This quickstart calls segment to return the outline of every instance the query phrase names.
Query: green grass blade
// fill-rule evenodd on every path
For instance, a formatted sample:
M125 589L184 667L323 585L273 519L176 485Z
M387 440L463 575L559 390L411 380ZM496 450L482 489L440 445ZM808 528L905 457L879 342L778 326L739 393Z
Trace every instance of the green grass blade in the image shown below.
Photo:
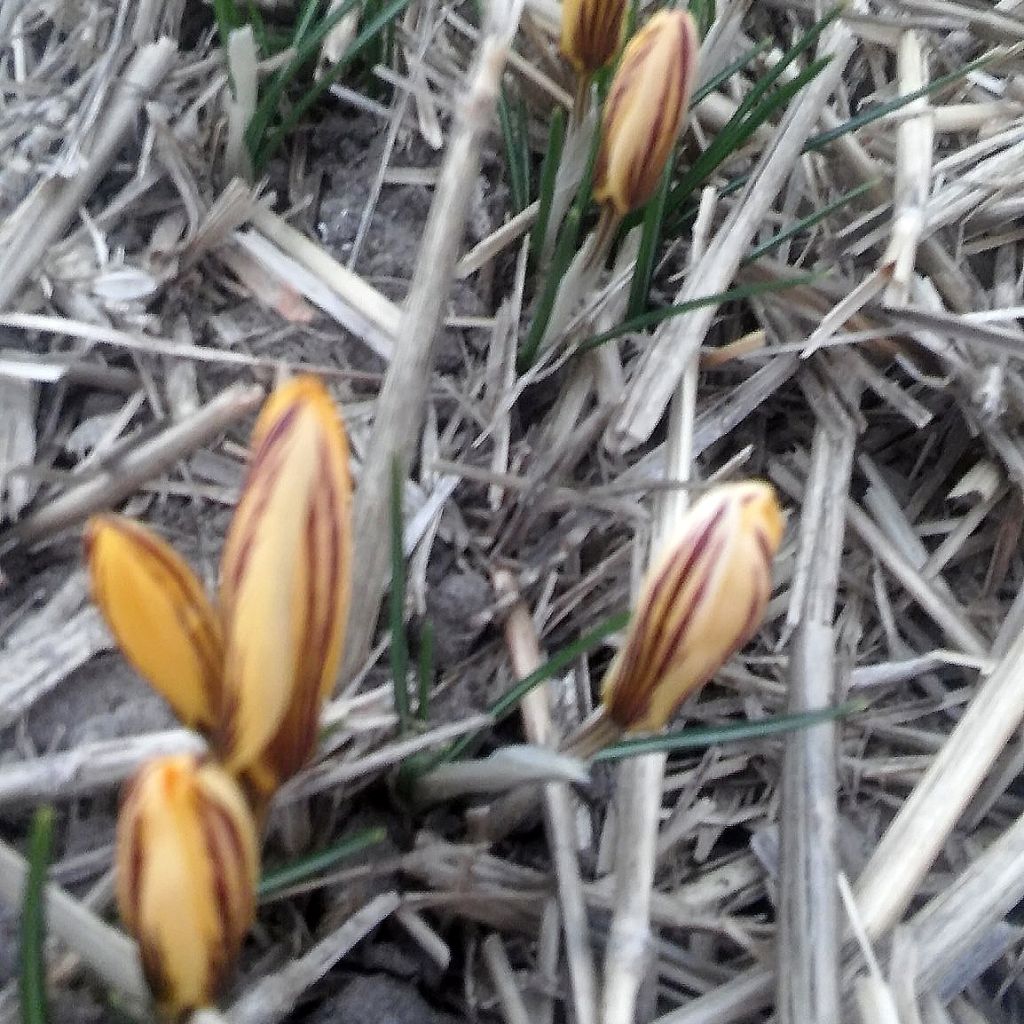
M428 718L430 695L435 674L434 635L433 627L429 620L425 620L421 626L419 641L418 676L418 697L417 716L420 721L424 721Z
M507 90L503 84L499 92L497 107L499 122L505 147L506 162L512 203L515 213L521 212L529 203L529 185L528 178L529 154L525 146L524 131L521 121L522 108L510 102Z
M736 73L746 67L758 56L770 48L771 40L765 39L753 47L710 79L694 92L691 98L690 105L691 109L701 102L706 96L715 91Z
M319 47L327 33L358 5L359 0L347 0L324 18L314 31L308 32L295 48L295 54L289 62L277 71L265 88L246 132L246 141L255 165L266 135L273 120L278 115L286 89L305 64L317 54Z
M544 278L544 286L534 312L534 316L525 341L519 352L518 364L521 371L530 367L535 359L554 306L562 279L579 246L579 236L584 214L590 203L594 170L598 150L599 130L595 130L587 165L574 201L564 220L555 248L552 264Z
M214 15L221 48L226 52L229 38L231 31L242 26L244 21L233 0L213 0Z
M395 456L392 463L390 502L390 526L391 582L389 594L390 656L395 708L399 723L399 734L406 734L410 721L408 682L409 652L404 622L405 596L405 568L403 548L403 526L402 491L404 478L399 459Z
M610 635L624 628L630 617L628 612L622 612L608 618L579 638L558 651L542 665L519 682L494 702L488 710L496 722L500 722L512 712L527 693L571 664L579 657L594 648ZM459 739L431 763L423 766L424 771L443 761L453 760L460 756L474 744L479 737L471 735Z
M830 58L826 57L813 62L797 76L771 93L752 109L741 106L722 130L672 189L667 204L668 210L676 210L698 189L725 160L743 146L758 128L767 121L826 66Z
M716 14L716 7L715 0L689 0L688 9L694 17L698 27L699 36L703 40L714 21Z
M301 46L303 40L310 32L320 6L320 0L305 0L300 10L293 35L293 44L297 47Z
M683 729L658 736L624 740L606 747L594 756L593 761L613 761L649 753L703 749L716 744L742 741L748 739L759 739L786 733L848 716L866 709L867 701L853 700L840 705L813 712L789 715L778 715L761 721L739 723L725 726Z
M555 184L565 138L565 125L566 117L564 109L559 107L554 110L549 128L548 144L541 167L539 203L538 214L531 236L530 245L530 254L534 267L538 266L549 221Z
M569 666L579 657L596 646L610 635L623 629L629 621L629 612L622 612L610 617L575 641L562 648L543 664L527 676L494 703L488 711L499 722L516 708L523 697L538 685Z
M754 248L742 261L742 265L746 265L756 260L795 236L813 227L875 186L877 180L863 183L844 193L812 214L798 220L788 227Z
M274 51L273 41L260 12L254 0L247 0L247 10L248 22L252 27L259 54L266 55Z
M672 168L669 164L664 170L656 192L645 208L641 238L633 273L627 309L627 317L638 316L646 310L659 242L661 238L663 224L672 175Z
M346 838L322 851L303 857L277 868L267 871L261 879L258 888L258 898L264 899L277 892L305 882L331 869L360 852L383 842L387 835L383 826L364 830Z
M665 320L708 305L718 305L732 301L739 301L765 293L779 291L815 281L822 275L814 273L776 281L759 282L740 286L721 292L695 298L686 302L656 310L633 318L582 343L579 347L580 352L591 350L608 341L626 334L638 332L659 324Z
M668 202L668 211L676 211L726 158L742 146L758 127L823 68L827 57L816 60L791 81L782 85L774 93L768 94L789 66L813 46L824 31L839 15L841 7L833 8L807 30L755 84L740 103L734 115L671 192Z
M47 806L36 811L32 823L29 844L27 875L23 899L20 927L20 999L22 1024L46 1024L48 1017L44 950L45 936L45 885L52 849L54 814L53 808Z
M962 79L975 70L991 62L997 55L987 54L953 71L940 76L921 87L886 102L875 105L861 112L840 125L811 137L806 142L803 152L810 152L820 149L844 135L860 128L946 86Z
M411 0L390 0L375 17L365 24L360 33L337 62L322 73L320 78L308 89L283 118L281 125L264 139L266 124L262 132L254 137L257 144L257 156L253 159L254 167L261 170L309 110L344 72L352 61L377 41L380 35L408 5ZM347 13L355 4L356 0L346 0L325 21L335 25L339 19L339 12ZM319 27L309 37L319 36L322 40L321 31ZM316 52L317 47L313 47L311 52Z

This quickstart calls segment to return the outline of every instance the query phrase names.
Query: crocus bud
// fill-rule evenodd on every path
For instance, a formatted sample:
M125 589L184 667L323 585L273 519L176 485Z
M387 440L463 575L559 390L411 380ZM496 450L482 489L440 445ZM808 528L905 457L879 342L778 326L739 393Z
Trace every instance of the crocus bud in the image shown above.
M699 45L697 27L689 12L674 10L657 12L626 46L610 87L603 111L599 149L594 174L593 198L620 218L645 204L653 194L672 151L685 116L696 71Z
M662 729L684 699L703 686L731 655L749 641L759 626L771 593L773 559L781 540L785 523L772 486L759 480L719 486L709 491L683 516L673 537L646 576L624 644L611 665L602 688L604 716L622 732L644 732Z
M145 766L127 787L119 815L116 842L117 899L123 923L138 942L143 968L160 1012L171 1018L211 1004L234 961L254 917L259 865L257 834L252 814L237 783L220 768L188 754L154 760Z
M266 797L307 762L314 749L321 705L333 686L338 671L349 604L351 565L351 488L346 435L336 407L322 384L313 377L298 377L272 393L254 426L249 472L225 544L221 568L220 603L226 643L221 747L228 768L244 779L253 797Z
M562 12L560 50L579 76L587 79L602 68L613 58L620 44L625 20L626 6L625 0L563 0Z
M214 728L219 700L222 653L220 624L199 580L183 560L153 532L124 517L98 516L89 521L85 535L86 554L93 596L123 653L144 678L167 700L183 724L207 732Z

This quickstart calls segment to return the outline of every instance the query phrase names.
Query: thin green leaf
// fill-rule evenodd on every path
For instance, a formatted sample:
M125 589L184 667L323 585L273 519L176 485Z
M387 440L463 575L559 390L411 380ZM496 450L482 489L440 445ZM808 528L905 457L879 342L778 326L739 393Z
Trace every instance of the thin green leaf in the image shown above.
M701 39L705 37L716 17L716 7L715 0L690 0L688 8L695 18Z
M434 632L433 627L429 620L425 620L421 626L419 640L418 677L418 695L417 716L420 721L424 721L428 718L430 696L435 674L434 641Z
M534 316L525 341L519 352L518 362L520 370L526 370L534 361L552 312L562 279L579 247L579 236L584 214L590 203L594 170L596 161L600 132L596 129L592 142L588 162L574 201L562 224L551 265L544 278L544 286L534 312Z
M293 45L300 46L305 36L310 33L320 5L320 0L304 0L297 19L293 35Z
M792 63L813 46L822 33L839 15L841 8L837 6L812 25L754 85L743 99L732 117L677 185L671 191L667 206L670 211L678 210L688 198L714 171L727 158L741 147L759 126L769 119L773 113L822 69L827 58L816 60L791 81L769 95L769 91Z
M317 55L322 39L358 4L359 0L345 0L337 8L330 12L315 30L308 32L296 46L294 55L271 79L257 106L246 132L246 141L255 165L271 123L278 114L286 89L308 61Z
M499 123L504 141L509 184L513 208L516 213L521 212L529 203L529 186L528 177L529 155L525 147L524 129L521 122L521 107L515 106L509 101L508 92L504 85L500 89L497 104Z
M365 24L362 30L338 61L322 73L320 77L295 104L283 119L281 125L264 140L258 151L258 159L254 157L254 166L262 169L287 137L291 133L307 112L344 72L352 61L374 43L380 35L408 5L411 0L393 0L381 9L377 16ZM336 25L338 12L347 12L357 0L346 0L324 20ZM320 27L311 35L320 35Z
M812 214L798 220L785 229L754 248L742 261L743 265L749 264L795 236L813 227L833 213L873 188L877 180L863 183L844 193Z
M623 629L629 620L629 612L622 612L610 617L575 641L560 649L546 662L520 681L492 704L488 710L497 724L512 713L524 696L537 686L569 666L578 658L598 645L610 635ZM459 739L431 763L423 765L424 771L443 761L449 761L458 758L476 742L479 737L471 735Z
M989 53L953 71L937 77L924 86L901 95L889 101L875 105L862 111L845 122L808 139L804 147L804 152L816 151L846 134L860 128L948 85L963 79L972 72L994 60L997 55Z
M866 710L867 701L853 700L840 705L818 711L789 715L778 715L761 721L740 723L723 726L685 729L661 735L624 740L608 746L594 755L593 761L612 761L654 752L673 752L706 748L717 744L770 737L845 717Z
M213 0L214 14L221 48L226 51L229 38L231 31L242 26L244 21L233 0Z
M672 175L672 165L667 165L662 174L656 193L645 206L643 227L632 279L627 309L627 316L631 317L640 315L646 310L659 242L661 238L663 223Z
M766 38L742 55L736 60L724 68L695 91L690 99L690 109L696 106L711 93L715 91L735 74L747 66L758 56L770 48L772 41Z
M745 101L722 130L671 191L667 204L668 210L675 210L706 181L723 162L745 144L759 127L765 123L826 66L830 58L826 57L813 62L792 80L780 86L752 109L748 108Z
M52 807L47 806L36 811L32 823L29 843L28 868L22 906L20 929L20 999L22 1024L46 1024L48 1017L44 950L45 936L45 884L52 851L54 812Z
M538 266L549 221L555 184L565 138L565 110L559 107L554 110L549 128L548 144L543 160L541 170L538 215L532 231L530 243L530 254L534 266Z
M617 326L591 338L579 346L579 352L591 350L608 341L626 334L635 333L656 325L667 319L710 305L718 305L732 301L739 301L769 292L779 291L817 280L822 274L809 274L776 281L758 282L740 286L721 292L699 297L689 301L649 312L625 321Z
M255 0L247 0L247 13L249 23L252 27L257 47L258 53L266 55L273 51L273 42Z
M404 734L408 731L410 720L408 680L409 653L404 621L405 597L405 569L403 547L403 511L402 492L404 476L399 459L396 455L392 462L390 505L389 511L390 519L391 581L389 597L390 658L395 708L399 724L399 733Z
M258 888L258 895L261 900L282 890L305 882L331 869L360 852L383 842L386 837L386 831L382 826L361 831L321 851L301 858L266 872L261 879Z

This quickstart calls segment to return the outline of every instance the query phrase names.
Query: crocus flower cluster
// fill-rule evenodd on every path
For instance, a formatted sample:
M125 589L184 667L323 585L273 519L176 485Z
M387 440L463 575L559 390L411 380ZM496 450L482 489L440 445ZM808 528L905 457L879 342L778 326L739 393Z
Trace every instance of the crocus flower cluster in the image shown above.
M128 786L119 815L116 858L119 912L138 942L144 969L160 1010L172 1018L212 1002L254 917L260 826L274 791L308 761L315 747L319 714L339 668L350 594L351 562L351 486L345 430L334 403L319 380L301 376L281 386L266 402L253 431L249 471L223 550L218 597L213 602L189 566L155 534L128 518L101 515L87 524L86 551L94 598L125 656L166 700L183 723L206 736L210 757L175 756L148 763Z

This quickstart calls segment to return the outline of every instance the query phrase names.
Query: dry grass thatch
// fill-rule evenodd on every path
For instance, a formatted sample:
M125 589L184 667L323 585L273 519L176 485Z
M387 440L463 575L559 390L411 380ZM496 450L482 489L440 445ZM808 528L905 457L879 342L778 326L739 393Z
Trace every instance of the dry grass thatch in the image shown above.
M529 369L516 364L545 287L528 254L537 187L516 207L496 110L510 101L535 183L553 109L572 107L573 83L557 54L557 0L476 5L414 0L396 18L389 45L336 80L262 167L244 135L265 86L294 53L261 51L247 29L222 48L210 8L195 0L0 0L0 723L7 741L0 755L0 902L17 913L26 868L20 850L34 806L55 803L59 829L49 909L51 991L92 985L129 1011L146 999L133 944L109 922L112 807L118 785L146 758L199 743L139 696L87 596L76 538L86 515L121 506L180 542L209 579L241 476L247 424L275 376L307 369L324 376L346 409L356 467L356 592L346 664L320 758L281 793L268 835L268 862L289 862L370 823L390 836L377 853L301 874L269 894L223 1017L236 1024L297 1019L330 1002L382 933L420 959L416 980L440 1007L513 1024L709 1024L773 1018L781 1023L1024 1021L1019 903L1023 896L1024 526L1022 194L1024 162L1024 20L1018 0L852 0L779 80L790 83L815 56L830 59L704 180L658 248L651 297L661 307L742 290L588 349L586 342L624 321L638 236L624 238L611 267L597 267ZM789 734L627 760L571 788L575 766L553 757L469 768L478 797L410 808L395 791L395 769L470 735L485 753L507 744L551 745L588 716L614 637L573 658L499 723L487 709L513 683L628 604L652 544L698 486L747 474L773 480L790 517L762 632L683 712L687 723L712 724L818 709L863 696L868 710ZM705 82L764 39L766 46L697 103L679 162L684 169L719 136L756 84L825 12L810 4L719 0L701 55ZM399 733L388 666L389 490L395 457L405 471L406 624L416 654L433 624L435 657L426 721ZM358 21L344 18L317 50L321 74L358 39ZM292 3L262 3L269 26L290 24ZM852 127L850 118L912 92L917 97ZM16 1018L16 983L7 982L0 1013ZM492 793L512 781L535 782L525 797Z

